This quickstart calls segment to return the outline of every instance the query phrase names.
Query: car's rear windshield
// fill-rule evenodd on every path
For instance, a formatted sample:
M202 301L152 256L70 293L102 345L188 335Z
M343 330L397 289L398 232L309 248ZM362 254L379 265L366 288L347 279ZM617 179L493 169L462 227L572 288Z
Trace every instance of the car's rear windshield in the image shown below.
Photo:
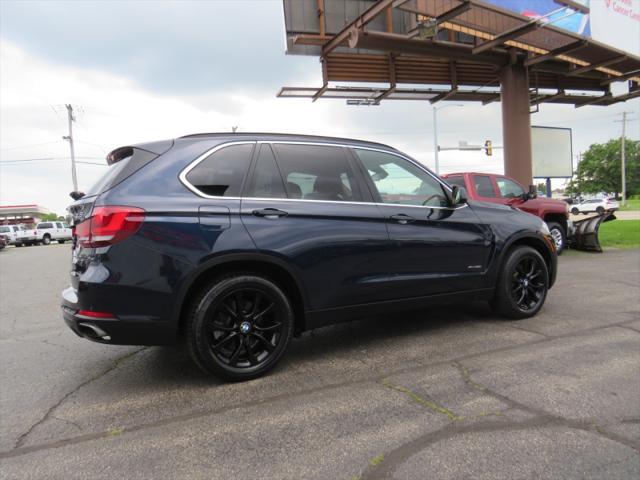
M118 150L124 152L119 159L110 165L104 173L94 185L85 192L85 196L94 196L112 188L130 176L138 170L159 156L159 155L148 151L133 147L126 147Z

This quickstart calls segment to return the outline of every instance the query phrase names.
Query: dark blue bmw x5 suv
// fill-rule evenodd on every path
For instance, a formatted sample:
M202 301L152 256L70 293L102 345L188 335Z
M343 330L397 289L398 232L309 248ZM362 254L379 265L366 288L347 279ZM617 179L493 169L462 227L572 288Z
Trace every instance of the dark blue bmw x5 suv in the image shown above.
M488 300L499 313L511 318L526 318L539 312L556 275L556 252L547 227L539 218L508 207L467 201L463 189L451 188L423 166L397 150L381 144L336 138L249 133L245 134L199 134L166 141L122 147L108 155L109 170L94 187L69 207L75 223L70 287L63 292L63 317L76 334L99 343L165 345L184 339L195 362L205 371L233 380L251 379L271 369L284 354L293 334L350 319L462 300Z

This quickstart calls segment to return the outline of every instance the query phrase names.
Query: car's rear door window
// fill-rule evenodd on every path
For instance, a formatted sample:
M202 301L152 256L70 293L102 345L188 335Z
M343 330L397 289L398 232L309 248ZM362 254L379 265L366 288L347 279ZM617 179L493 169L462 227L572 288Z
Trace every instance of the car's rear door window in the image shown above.
M42 223L37 226L37 229L47 229L54 228L52 223Z
M275 158L270 145L263 143L260 147L252 177L243 193L243 197L266 198L287 198L284 184L276 163Z
M315 145L281 144L273 144L277 156L276 160L290 198L300 198L310 200L339 201L362 201L362 197L346 151L343 147Z
M186 178L187 182L200 192L208 196L221 197L239 197L244 179L250 164L254 143L240 144L226 146L216 151L199 163L187 173Z
M487 175L473 175L474 187L478 196L488 198L494 198L498 196L496 195L491 177Z
M362 149L354 149L354 151L369 175L382 203L445 207L449 205L447 197L440 182L424 171L406 160L394 155L382 152Z

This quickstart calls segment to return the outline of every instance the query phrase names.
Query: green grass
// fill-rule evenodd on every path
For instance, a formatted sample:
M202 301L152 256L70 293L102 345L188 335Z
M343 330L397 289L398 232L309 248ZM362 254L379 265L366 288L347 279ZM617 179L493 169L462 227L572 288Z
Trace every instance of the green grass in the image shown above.
M640 248L640 220L616 220L608 222L602 223L599 229L599 237L600 243L603 248Z
M635 198L633 199L627 199L627 206L625 207L622 206L622 202L620 200L620 210L624 211L635 210L640 210L640 199Z

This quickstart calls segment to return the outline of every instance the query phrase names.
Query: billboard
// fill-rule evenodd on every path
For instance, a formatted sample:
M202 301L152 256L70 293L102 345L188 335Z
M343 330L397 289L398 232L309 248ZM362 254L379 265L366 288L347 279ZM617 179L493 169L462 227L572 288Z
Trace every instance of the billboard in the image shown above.
M519 14L534 19L544 17L544 22L575 33L586 36L591 36L590 25L590 15L578 12L568 15L565 10L561 10L562 6L553 0L485 0L489 3L510 10L514 11ZM575 2L589 7L589 0L579 0Z
M640 0L596 0L590 2L590 9L592 37L596 40L640 57Z
M532 126L532 144L533 178L567 178L571 177L573 173L572 150L572 132L570 128L563 128Z
M562 1L548 0L485 0L486 2L533 19L542 18L541 22L581 35L586 36L610 46L640 56L640 0L573 0L573 3L583 5L589 9L589 13L585 13L575 10L560 10L563 6Z

